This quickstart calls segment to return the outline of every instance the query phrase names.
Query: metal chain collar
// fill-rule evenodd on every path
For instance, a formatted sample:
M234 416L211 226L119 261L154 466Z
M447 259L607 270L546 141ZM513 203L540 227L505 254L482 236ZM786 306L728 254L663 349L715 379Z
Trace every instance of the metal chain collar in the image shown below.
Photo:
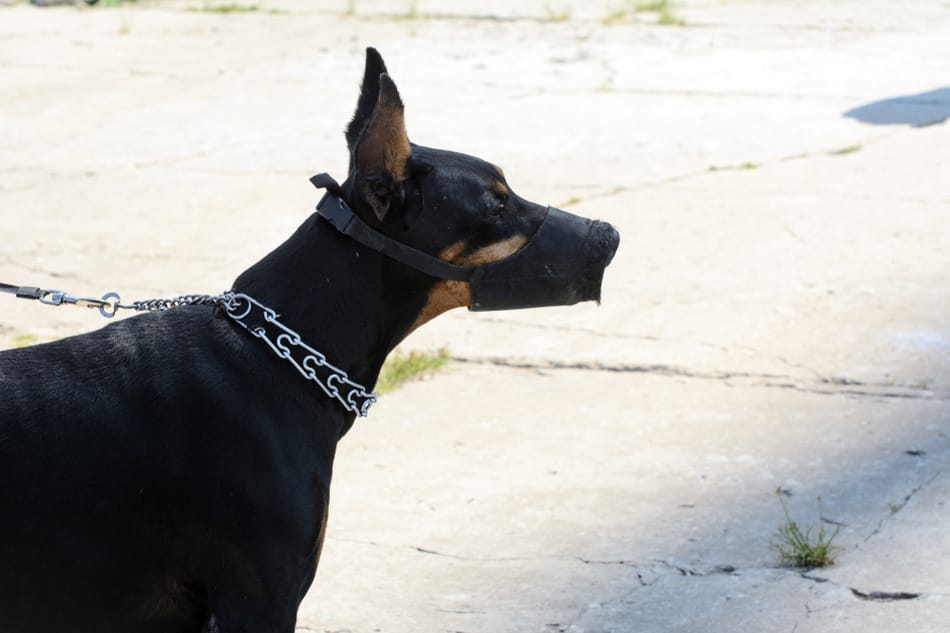
M268 345L275 354L291 363L301 375L317 384L329 396L338 400L346 410L365 418L369 408L376 400L376 395L366 390L364 386L350 379L345 371L328 362L325 355L303 342L299 334L279 321L277 313L244 293L226 293L220 296L220 303L225 309L228 316Z
M346 410L365 417L377 398L362 385L350 379L347 372L328 362L325 355L304 343L297 332L280 322L277 313L246 294L230 292L217 295L199 294L184 295L176 297L136 301L130 304L122 304L119 294L112 292L106 293L99 299L74 297L63 291L0 284L0 290L14 293L17 297L37 300L48 305L73 305L98 309L103 317L112 318L119 309L139 311L163 311L176 307L190 305L210 305L221 306L229 317L267 345L278 357L288 361L305 378L316 383L326 395L339 401Z

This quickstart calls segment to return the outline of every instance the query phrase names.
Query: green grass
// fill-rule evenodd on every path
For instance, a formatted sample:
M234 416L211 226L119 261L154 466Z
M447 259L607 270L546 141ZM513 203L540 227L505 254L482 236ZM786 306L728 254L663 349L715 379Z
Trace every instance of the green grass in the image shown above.
M29 333L22 333L13 336L11 340L12 346L17 348L30 346L38 343L40 339L37 335Z
M383 366L376 384L375 390L379 393L391 392L407 381L415 380L433 373L448 364L450 357L448 349L442 348L434 351L412 351L407 353L398 350L390 354Z
M608 25L618 24L626 21L630 12L625 9L620 8L610 10L601 20L601 24Z
M195 7L189 8L189 11L196 12L225 14L240 13L249 13L261 11L259 5L253 4L227 3L225 4L206 4L199 7Z
M829 534L823 525L815 532L812 526L802 527L790 517L787 503L780 488L776 492L785 516L785 522L780 525L768 547L777 555L780 565L796 568L814 568L830 566L834 563L836 553L844 549L832 543L842 527L838 526ZM818 501L819 513L819 520L821 522L820 497Z
M658 20L658 24L668 26L685 26L685 20L681 18L667 5L659 11Z
M848 146L830 152L834 155L845 155L854 153L859 151L863 148L860 144L856 144Z
M427 19L431 18L431 15L419 9L419 4L417 0L409 0L405 12L395 14L391 17L396 20L402 20L411 21ZM355 13L355 6L353 6L354 15Z
M564 22L570 19L571 13L570 5L556 6L549 2L545 2L544 7L544 21L551 22Z
M738 165L710 165L707 169L707 171L712 172L742 170L746 171L759 169L759 164L750 161L746 161Z
M628 0L619 7L610 10L601 21L605 25L617 24L626 21L631 14L638 13L657 13L657 24L662 25L685 26L685 21L677 15L670 0Z

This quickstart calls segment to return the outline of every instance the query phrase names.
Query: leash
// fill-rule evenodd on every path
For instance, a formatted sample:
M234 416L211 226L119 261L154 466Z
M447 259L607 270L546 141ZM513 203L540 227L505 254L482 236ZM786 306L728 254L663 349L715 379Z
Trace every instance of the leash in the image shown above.
M107 293L100 299L77 297L72 296L61 290L48 290L30 286L18 286L4 283L0 283L0 292L12 293L18 298L36 300L47 305L76 305L80 307L97 308L103 317L110 318L114 316L117 308L126 306L119 305L119 295L113 292Z
M329 362L325 355L303 342L299 333L283 324L275 311L243 293L228 292L217 295L193 294L167 298L153 299L123 304L118 293L108 292L98 299L72 296L61 290L49 290L36 287L0 283L0 292L12 294L19 298L34 300L47 305L71 305L97 309L104 318L113 318L119 309L138 311L163 311L182 306L195 305L211 305L223 308L227 316L264 343L280 358L290 363L304 378L317 384L326 395L339 401L346 410L364 418L378 397L362 385L350 379L348 373Z
M137 301L127 305L121 303L120 294L113 292L108 292L98 299L72 296L61 290L49 290L31 286L18 286L4 283L0 283L0 292L6 292L14 295L19 298L35 300L47 305L70 305L98 309L100 315L106 318L113 318L119 309L142 311L160 311L183 305L208 305L218 303L214 300L222 295L215 296L198 294L181 296L168 299L155 299L143 301Z

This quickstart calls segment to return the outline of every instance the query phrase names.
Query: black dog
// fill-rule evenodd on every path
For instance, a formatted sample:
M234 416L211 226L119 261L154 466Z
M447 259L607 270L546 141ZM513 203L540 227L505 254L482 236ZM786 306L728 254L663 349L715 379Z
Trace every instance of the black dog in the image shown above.
M86 335L0 354L0 630L4 633L292 633L300 601L313 580L326 526L328 495L336 444L373 399L365 387L373 385L387 353L412 330L450 308L495 309L571 303L599 298L601 278L620 240L614 228L523 200L510 191L500 170L478 158L410 144L404 128L402 103L379 55L370 48L358 108L345 134L351 157L348 178L341 186L322 175L314 183L329 190L318 210L289 240L237 278L232 292L206 301L127 319Z

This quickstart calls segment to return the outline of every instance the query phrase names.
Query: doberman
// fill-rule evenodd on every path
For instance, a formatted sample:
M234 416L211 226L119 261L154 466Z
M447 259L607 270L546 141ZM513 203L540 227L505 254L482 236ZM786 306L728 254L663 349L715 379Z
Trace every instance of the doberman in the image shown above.
M602 276L620 241L613 227L524 200L511 191L500 169L478 158L410 143L405 131L403 103L379 53L369 48L357 110L345 133L350 154L349 177L340 186L324 174L313 182L328 190L317 211L288 240L237 278L232 291L207 302L139 315L80 336L0 353L0 631L7 633L293 633L298 607L314 577L326 527L329 489L336 444L372 400L363 385L373 385L387 353L414 329L450 308L500 309L574 303L599 298Z

